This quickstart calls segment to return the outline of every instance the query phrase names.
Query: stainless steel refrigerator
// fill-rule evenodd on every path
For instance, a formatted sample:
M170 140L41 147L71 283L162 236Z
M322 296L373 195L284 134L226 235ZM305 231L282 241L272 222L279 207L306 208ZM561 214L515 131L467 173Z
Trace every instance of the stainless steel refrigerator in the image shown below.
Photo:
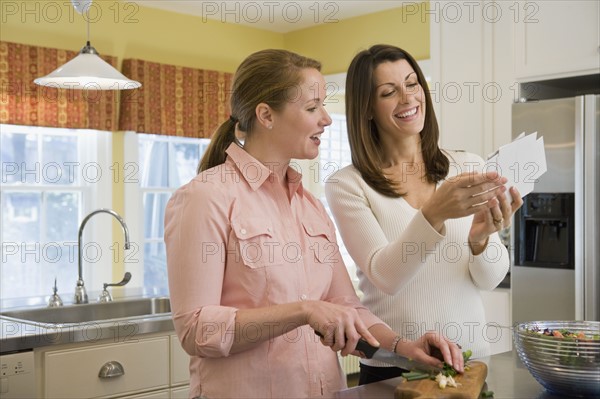
M516 213L511 235L511 261L512 323L537 320L600 320L600 210L600 169L600 95L587 95L577 97L517 103L512 106L512 130L513 138L524 132L528 133L538 131L538 136L543 136L547 162L547 172L536 182L534 191L525 197L523 207Z

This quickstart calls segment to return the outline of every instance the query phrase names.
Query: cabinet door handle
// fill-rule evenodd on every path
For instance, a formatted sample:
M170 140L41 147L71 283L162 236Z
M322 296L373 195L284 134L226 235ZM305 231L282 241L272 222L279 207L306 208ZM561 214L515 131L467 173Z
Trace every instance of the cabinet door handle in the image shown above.
M125 374L124 368L123 368L122 364L117 361L113 360L106 363L102 366L99 372L98 377L102 379L116 378Z

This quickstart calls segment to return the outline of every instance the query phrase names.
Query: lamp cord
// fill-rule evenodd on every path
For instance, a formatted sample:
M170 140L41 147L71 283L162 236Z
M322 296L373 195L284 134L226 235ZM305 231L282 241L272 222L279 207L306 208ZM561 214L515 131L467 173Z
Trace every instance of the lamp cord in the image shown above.
M87 42L89 46L90 44L90 29L89 14L90 6L86 7L86 14L87 32Z

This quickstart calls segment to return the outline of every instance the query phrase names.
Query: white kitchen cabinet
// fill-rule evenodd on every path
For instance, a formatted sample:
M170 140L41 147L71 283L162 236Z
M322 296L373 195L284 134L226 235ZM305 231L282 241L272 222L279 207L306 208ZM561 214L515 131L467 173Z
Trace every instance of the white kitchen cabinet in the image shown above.
M188 399L190 390L189 386L179 387L181 388L172 389L170 392L170 398L173 399Z
M519 97L519 83L600 73L600 2L596 0L558 1L518 1L480 0L465 2L431 1L426 8L430 21L430 55L432 70L432 95L440 129L440 145L447 149L460 149L486 156L511 140L511 106Z
M481 1L460 2L430 1L429 7L430 19L430 51L432 78L430 89L440 129L440 143L443 148L453 150L463 150L477 154L484 158L500 146L509 142L511 137L510 110L518 91L513 72L513 21L508 13L510 4L504 1L479 0Z
M119 399L172 399L172 397L169 390L160 390L162 391L146 393L138 395L129 396L121 398Z
M510 8L515 21L515 70L516 78L520 81L534 81L538 80L599 73L600 69L600 2L595 0L559 1L529 1L523 2L515 2Z
M183 350L176 334L172 334L170 337L170 374L171 386L175 386L185 384L185 385L189 384L189 362L190 358L188 354Z
M490 344L492 354L500 353L512 350L511 307L511 300L510 289L498 288L492 291L482 291L481 294L485 311L487 324L483 331L486 338Z
M64 345L43 347L35 350L35 358L37 373L38 396L46 398L93 398L97 397L131 399L187 398L189 391L189 356L182 350L176 335L171 331L163 333L149 334L129 338L124 342L109 339L91 343L76 343ZM118 362L123 368L125 374L109 378L99 378L99 370L108 362Z
M169 336L135 339L129 342L106 342L102 344L92 344L56 349L52 347L45 348L40 355L43 363L42 387L44 398L75 398L98 397L112 397L126 394L169 388ZM122 366L123 372L108 378L101 378L98 373L110 361L113 365L117 363Z

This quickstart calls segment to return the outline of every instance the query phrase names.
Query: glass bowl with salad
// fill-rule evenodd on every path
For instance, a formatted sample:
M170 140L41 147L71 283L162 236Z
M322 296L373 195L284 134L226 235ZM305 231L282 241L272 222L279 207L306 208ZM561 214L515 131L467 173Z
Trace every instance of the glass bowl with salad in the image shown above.
M551 392L570 397L600 397L600 322L590 321L533 321L515 325L514 338L515 346L519 357L536 380L545 388Z

